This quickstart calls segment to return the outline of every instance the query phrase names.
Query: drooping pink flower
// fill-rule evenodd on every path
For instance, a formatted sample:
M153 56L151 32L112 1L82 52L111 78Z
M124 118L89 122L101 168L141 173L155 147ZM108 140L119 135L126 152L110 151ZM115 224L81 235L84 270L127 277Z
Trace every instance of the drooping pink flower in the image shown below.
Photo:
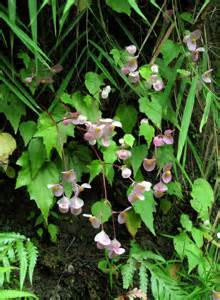
M159 72L159 68L157 64L153 64L151 67L151 71L156 74Z
M211 76L211 72L212 74L213 69L210 69L202 74L202 80L206 83L211 83L212 81Z
M83 214L83 217L89 218L89 221L94 229L95 227L96 229L100 227L101 223L99 219L98 219L94 216L90 214Z
M63 175L63 180L68 182L72 183L76 181L76 174L74 170L72 169L70 170L61 172Z
M104 87L101 91L101 98L103 99L107 99L109 95L110 91L111 93L111 89L110 85L108 85Z
M196 61L194 62L198 61L199 57L199 53L204 52L205 51L204 47L200 47L198 48L194 51L191 52L192 57L193 61Z
M117 219L119 224L124 224L126 222L126 218L127 212L128 211L133 207L130 206L128 207L124 210L122 211L118 214L118 218Z
M89 123L87 123L87 131L84 135L84 139L88 141L90 145L94 145L96 144L96 140L100 138L101 138L101 137L103 133L103 131L104 125L100 125Z
M135 72L138 68L137 56L130 56L127 58L127 62L126 65L124 65L121 69L122 72L126 75L130 73Z
M125 249L121 247L121 243L116 239L113 239L110 244L107 248L109 252L108 251L109 258L113 258L117 256L122 255L125 251Z
M140 78L139 71L134 71L136 72L131 72L128 74L128 78L130 82L135 84L136 83L140 81Z
M159 136L155 136L153 140L153 143L155 147L160 147L164 145L163 135L157 135Z
M155 184L153 188L155 197L157 198L161 198L168 189L166 185L162 182L160 181L159 183Z
M183 42L186 43L187 47L189 51L195 51L197 47L197 39L198 41L201 37L201 32L200 30L197 30L193 31L193 32L189 34L184 37Z
M82 208L84 204L84 201L78 197L77 196L73 196L70 200L70 207L71 213L75 215L79 215L82 211Z
M161 177L163 182L167 184L168 183L172 180L172 175L171 171L172 165L171 163L167 164L163 167L163 172Z
M150 172L154 170L156 166L156 159L152 158L151 159L145 158L143 162L143 167L146 171Z
M169 129L164 131L163 140L164 143L170 145L174 143L174 139L173 136L174 130Z
M108 147L110 144L110 139L112 135L115 128L116 127L122 127L122 126L121 122L113 120L109 118L105 118L107 119L99 119L97 123L104 127L103 128L101 138L102 145L105 147Z
M160 91L164 88L164 84L162 80L163 79L158 79L153 83L153 87L155 91Z
M131 55L135 55L135 54L137 50L136 46L134 45L130 45L125 48L127 52Z
M143 200L145 199L144 194L144 192L150 191L152 185L151 183L146 181L141 181L143 182L140 182L133 184L133 188L132 192L128 195L128 200L131 204L132 203L138 200Z
M67 213L69 211L70 205L70 199L64 196L62 198L61 197L57 203L59 208L59 210L62 214L63 213Z
M97 244L97 248L102 249L103 249L110 245L111 243L111 241L109 237L105 232L103 229L102 231L97 234L96 235L94 239Z
M127 168L129 167L123 166L122 166L121 170L122 172L121 173L123 178L129 178L130 177L132 173L131 169Z
M131 151L125 149L121 149L117 151L116 150L117 157L122 160L126 160L131 157Z
M56 197L59 197L63 195L64 189L62 185L60 184L50 184L46 186L51 189L53 193Z

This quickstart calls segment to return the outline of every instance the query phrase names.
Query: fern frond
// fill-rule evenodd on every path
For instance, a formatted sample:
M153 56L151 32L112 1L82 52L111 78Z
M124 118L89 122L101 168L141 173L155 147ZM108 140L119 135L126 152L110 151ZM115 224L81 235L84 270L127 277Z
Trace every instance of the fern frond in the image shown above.
M122 273L123 287L124 289L128 289L132 284L133 283L133 279L134 273L136 269L136 264L134 259L130 258L129 259L126 264L122 267Z
M139 276L140 286L140 290L146 294L147 293L148 283L148 276L147 269L144 263L142 263L139 270Z
M23 241L17 241L16 244L16 251L19 262L20 280L20 289L22 289L24 282L26 276L28 263L27 256L26 248L24 246Z
M0 233L0 244L5 244L13 242L20 240L24 241L26 238L25 236L18 233L8 232L2 232L4 233Z
M155 300L183 300L187 299L187 295L185 291L179 286L178 282L174 280L164 273L162 269L158 267L153 269L155 270L150 270L151 274L151 290Z
M16 299L20 298L27 297L31 299L33 298L35 299L39 299L36 295L30 292L15 290L0 290L0 299L5 299L3 300L10 299Z
M6 281L9 282L10 282L10 273L11 269L10 268L10 264L9 260L7 256L5 256L4 258L3 256L2 263L3 261L3 266L7 268L8 266L9 268L5 273Z
M32 284L33 272L37 261L38 253L37 249L34 244L30 241L29 241L26 243L26 247L28 258L29 263L28 267L29 279L31 284Z

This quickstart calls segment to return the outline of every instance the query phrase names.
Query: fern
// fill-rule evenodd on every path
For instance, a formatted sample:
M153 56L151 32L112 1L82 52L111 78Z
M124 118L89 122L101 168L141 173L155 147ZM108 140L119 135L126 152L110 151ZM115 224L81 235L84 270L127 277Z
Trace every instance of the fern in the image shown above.
M134 259L130 258L129 259L126 264L122 267L122 271L123 287L124 289L128 289L131 285L133 281L133 277L136 269L136 264Z
M144 263L142 263L139 270L139 276L140 286L140 290L146 294L147 293L148 283L148 276L147 269Z
M26 246L28 257L29 264L28 269L30 283L32 284L33 274L34 270L37 260L38 253L37 249L31 241L28 241L26 244Z
M21 293L29 293L21 291L23 287L28 272L28 276L31 284L32 284L33 276L34 269L36 265L38 253L36 248L32 242L23 235L17 233L5 232L0 234L0 262L2 266L0 264L0 286L3 286L6 280L10 284L10 273L15 269L19 269L19 283L20 291L12 290L13 295L7 298L2 296L2 290L0 293L0 299L17 298L25 297L25 294ZM4 290L8 296L9 292L10 294L10 290ZM15 267L17 264L19 267ZM35 297L37 296L29 296L31 297ZM16 294L17 296L12 297Z
M38 299L38 297L32 293L30 292L14 290L0 290L0 299L16 299L25 297L31 299Z
M26 276L28 263L27 258L27 254L26 250L22 241L17 241L16 244L16 250L19 261L19 265L20 281L20 289L22 290L24 282Z

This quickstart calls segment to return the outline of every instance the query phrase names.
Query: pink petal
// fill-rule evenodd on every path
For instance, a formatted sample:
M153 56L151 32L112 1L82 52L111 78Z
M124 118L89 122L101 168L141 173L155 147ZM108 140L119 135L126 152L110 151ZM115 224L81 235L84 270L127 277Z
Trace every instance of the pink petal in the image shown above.
M156 159L152 158L153 159L146 159L148 158L144 159L143 163L143 167L146 171L150 172L154 170L156 166Z
M48 187L49 188L52 190L53 194L57 197L59 197L63 195L64 189L62 185L60 184L49 184Z
M106 246L110 245L111 241L109 237L105 232L103 229L102 231L97 234L96 235L94 239L95 241L104 246Z
M125 48L128 53L132 55L134 55L136 53L137 49L135 45L130 45Z
M130 169L125 166L124 165L121 169L122 173L122 177L125 178L129 178L131 176L132 172Z

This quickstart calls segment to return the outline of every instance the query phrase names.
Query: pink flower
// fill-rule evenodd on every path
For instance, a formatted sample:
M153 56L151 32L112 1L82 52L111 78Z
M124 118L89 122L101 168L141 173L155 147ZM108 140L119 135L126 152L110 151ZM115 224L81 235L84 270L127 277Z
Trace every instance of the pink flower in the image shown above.
M194 62L198 61L199 57L199 54L200 52L204 52L205 51L204 47L200 47L198 48L194 51L191 52L192 57L193 61L196 61Z
M164 84L162 80L163 79L158 79L153 83L153 87L155 91L160 91L164 88Z
M170 145L174 143L173 134L174 130L169 129L164 131L163 140L164 143Z
M90 145L94 145L96 144L96 140L100 138L101 138L101 137L103 133L103 131L104 125L100 125L89 123L87 123L87 131L84 135L84 139L88 141Z
M76 174L74 170L72 169L70 170L61 172L63 175L63 180L68 182L72 183L76 181Z
M157 198L161 198L168 189L166 185L162 182L157 183L156 186L155 184L153 188L155 197Z
M59 197L63 195L64 189L62 185L60 184L49 184L47 187L51 189L53 193L56 197Z
M119 224L124 224L126 221L127 211L128 211L133 207L130 206L128 207L124 210L120 212L117 219Z
M138 67L137 56L129 56L127 59L127 64L122 67L121 70L126 76L128 74L136 71Z
M79 215L82 211L82 208L84 204L84 201L81 199L75 196L71 198L70 201L70 207L71 213L75 215Z
M83 217L89 218L89 222L90 222L93 228L99 228L101 224L100 220L98 219L94 216L90 214L83 214Z
M206 83L211 83L212 81L211 76L211 72L212 74L213 69L210 69L202 74L202 80Z
M155 147L160 147L164 145L163 135L157 135L159 136L155 136L153 140L153 143Z
M127 52L131 55L134 55L136 53L137 49L135 45L130 45L125 48Z
M69 113L64 117L63 122L64 125L72 124L75 125L82 125L86 123L87 121L87 120L86 116L79 114L81 113L75 112L73 113Z
M163 182L165 183L169 183L172 179L172 175L171 171L172 165L171 163L167 164L163 167L163 172L161 177Z
M133 189L131 193L129 194L128 199L129 202L132 203L138 200L144 200L145 198L143 194L144 194L144 192L150 191L152 185L151 183L146 181L141 181L143 182L136 183L133 185Z
M109 95L109 94L111 91L111 87L108 85L102 89L101 92L101 98L103 99L107 99Z
M183 40L184 44L185 42L187 46L189 50L190 51L195 51L197 47L197 40L201 38L201 32L200 30L196 30L194 31L188 35L185 36Z
M103 229L102 231L97 234L96 235L94 239L97 244L97 248L101 249L105 248L111 244L111 241L109 237L105 232Z
M129 178L131 176L132 172L130 169L125 166L122 166L121 170L122 172L122 177L125 178Z
M59 211L62 213L67 213L69 211L70 205L70 199L64 196L57 202L59 209Z
M117 157L122 160L126 160L131 157L131 151L125 149L121 149L121 150L116 151Z
M122 255L125 251L125 249L121 247L121 243L118 240L114 239L113 239L110 244L107 248L109 252L108 251L109 258L113 258L117 256Z
M134 71L136 72L130 72L128 76L129 81L132 83L136 83L140 81L140 78L139 71Z
M24 81L25 83L30 84L32 82L33 78L32 76L29 76L25 78Z
M147 159L144 159L143 163L143 167L146 171L150 172L154 170L156 166L156 159L152 158L151 159L145 158Z

